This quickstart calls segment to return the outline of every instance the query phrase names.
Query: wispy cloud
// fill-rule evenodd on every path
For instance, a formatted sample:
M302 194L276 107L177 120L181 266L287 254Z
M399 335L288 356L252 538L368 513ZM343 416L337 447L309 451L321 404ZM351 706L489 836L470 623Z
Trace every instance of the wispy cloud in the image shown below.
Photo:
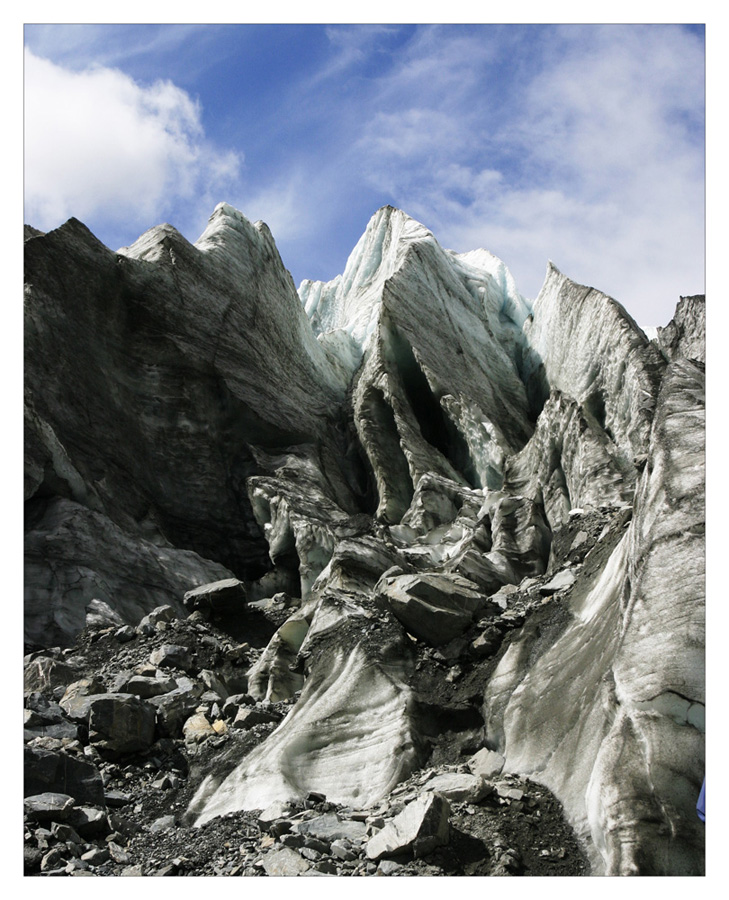
M200 119L200 106L184 90L162 79L143 87L119 70L97 65L75 72L25 51L25 178L26 220L42 229L52 227L72 215L89 222L101 214L106 220L144 229L175 208L179 201L211 196L211 191L237 178L242 159L238 153L221 151L207 143Z
M381 39L397 32L397 26L389 25L342 25L326 27L325 33L333 51L324 67L319 70L311 81L315 84L333 76L341 74L357 64L365 63L373 52L377 52Z
M703 290L703 48L696 36L676 27L604 27L558 29L533 37L527 49L508 32L428 29L411 45L400 64L375 84L351 152L371 186L389 191L395 203L422 220L445 243L461 251L485 244L511 267L523 292L536 295L549 257L569 274L611 293L650 321L665 322L679 294Z

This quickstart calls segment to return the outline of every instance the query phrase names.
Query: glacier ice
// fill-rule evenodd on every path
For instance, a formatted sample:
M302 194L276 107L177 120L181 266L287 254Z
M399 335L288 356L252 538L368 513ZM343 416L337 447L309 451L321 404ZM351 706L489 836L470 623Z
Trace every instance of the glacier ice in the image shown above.
M320 792L333 801L367 809L427 761L431 739L414 675L424 647L456 648L479 622L492 630L477 651L496 654L480 706L482 746L504 758L504 771L524 774L552 788L589 851L594 874L699 874L703 869L703 837L692 808L704 773L704 523L703 301L682 297L675 321L649 338L619 303L593 288L574 283L550 263L538 298L523 298L504 263L484 249L459 254L443 248L426 228L392 206L377 211L339 276L327 283L304 281L297 292L267 227L220 203L194 245L168 225L157 226L115 255L76 220L26 242L26 356L27 640L72 637L91 599L103 600L126 621L203 583L237 577L255 606L282 591L292 609L248 674L248 691L260 701L296 700L283 723L224 777L211 773L199 786L188 815L197 824L238 809L254 809Z

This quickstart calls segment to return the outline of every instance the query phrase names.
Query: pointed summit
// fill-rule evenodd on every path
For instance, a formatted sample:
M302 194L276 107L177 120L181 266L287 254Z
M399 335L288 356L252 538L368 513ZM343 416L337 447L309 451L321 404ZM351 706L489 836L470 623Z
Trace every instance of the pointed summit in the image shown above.
M432 233L421 224L397 208L388 205L382 207L373 215L347 261L344 272L328 283L304 280L298 290L315 331L322 333L343 328L362 346L372 332L384 285L402 265L411 246L418 242L435 241Z

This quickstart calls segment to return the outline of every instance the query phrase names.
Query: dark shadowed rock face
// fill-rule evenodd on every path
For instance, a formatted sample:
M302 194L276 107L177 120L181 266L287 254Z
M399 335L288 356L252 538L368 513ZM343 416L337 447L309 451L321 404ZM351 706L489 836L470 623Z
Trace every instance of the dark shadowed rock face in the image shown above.
M89 528L98 536L97 558L114 551L107 545L127 540L144 545L146 556L191 551L219 565L215 573L184 573L185 589L231 574L257 578L269 567L266 544L247 495L247 477L266 470L256 462L255 450L305 445L313 456L334 442L329 414L335 411L344 391L312 333L289 276L265 225L253 226L231 208L221 204L195 247L169 226L156 227L119 253L110 252L76 219L46 235L36 235L26 242L26 497L35 500L31 516L42 532L79 527L76 506L59 506L59 498L77 504L99 518ZM63 570L76 569L74 602L78 608L105 590L84 570L93 570L103 581L108 573L89 561L89 553L68 551L53 572L42 572L44 555L33 552L36 570L29 588L29 603L46 606L46 624L70 635L80 624L66 611L53 616L53 608L65 607L66 584L46 585L54 578L63 582ZM135 582L155 581L169 599L180 600L176 560L166 571ZM39 620L30 636L40 640L44 624ZM107 533L118 529L123 534L108 540ZM128 593L112 583L111 593ZM111 582L120 580L118 563Z
M261 874L702 874L704 834L693 808L704 774L704 528L703 297L681 298L674 321L651 343L619 303L549 267L536 301L522 298L504 264L484 249L460 255L443 249L424 227L390 206L376 213L340 276L329 283L303 282L297 294L266 226L221 203L194 246L165 224L114 254L75 219L47 235L26 228L26 641L37 651L26 658L26 742L30 747L27 864L35 872L139 874ZM122 806L126 759L161 773L150 786L141 780L133 814L150 846L108 808ZM236 864L185 861L181 846L228 844L236 827L250 839ZM70 791L97 790L95 775L42 754L69 755L102 771L107 812ZM105 844L74 856L70 832L45 828L57 807L60 825ZM173 816L162 792L177 797Z

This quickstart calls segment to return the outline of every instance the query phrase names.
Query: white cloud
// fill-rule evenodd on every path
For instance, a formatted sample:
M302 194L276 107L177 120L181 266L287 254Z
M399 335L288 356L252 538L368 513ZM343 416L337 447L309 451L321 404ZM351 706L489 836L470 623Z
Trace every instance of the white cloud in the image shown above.
M182 201L197 202L196 193L205 193L236 178L241 160L236 153L219 151L206 143L199 105L184 91L168 81L158 81L149 86L141 86L119 70L96 66L76 73L25 51L25 185L26 221L42 229L54 228L71 215L87 221L95 216L145 229Z
M703 47L695 35L673 27L593 26L553 29L546 40L524 40L524 32L427 29L369 97L355 149L359 166L373 187L390 192L393 202L424 222L444 244L460 251L483 245L504 259L525 294L536 296L549 257L568 275L614 295L644 324L666 324L680 294L703 291Z
M294 240L316 228L317 208L305 204L305 184L296 172L289 172L285 178L268 185L252 189L231 201L233 205L242 210L251 221L262 220L267 224L278 244Z

